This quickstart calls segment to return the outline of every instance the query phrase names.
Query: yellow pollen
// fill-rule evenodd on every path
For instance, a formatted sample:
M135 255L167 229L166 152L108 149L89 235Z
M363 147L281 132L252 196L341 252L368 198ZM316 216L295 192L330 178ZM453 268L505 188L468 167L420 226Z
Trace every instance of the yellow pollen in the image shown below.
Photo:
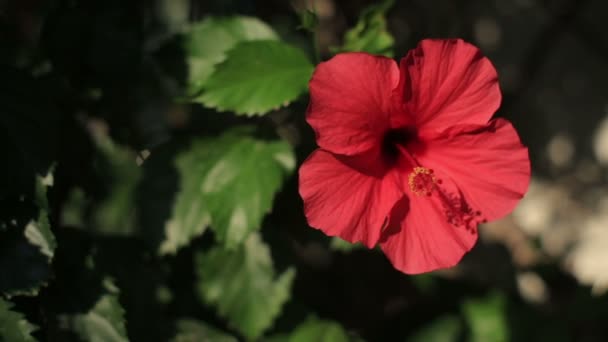
M408 183L411 191L415 194L419 196L425 195L430 196L432 192L435 188L437 183L437 179L434 174L433 170L422 167L414 167L412 172L409 174Z

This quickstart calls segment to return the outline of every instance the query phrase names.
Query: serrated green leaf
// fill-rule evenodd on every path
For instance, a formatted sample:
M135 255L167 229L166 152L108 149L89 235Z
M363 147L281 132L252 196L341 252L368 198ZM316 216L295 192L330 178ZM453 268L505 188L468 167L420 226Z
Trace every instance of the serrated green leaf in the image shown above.
M25 318L23 314L11 310L13 304L0 298L0 340L4 341L19 342L28 342L37 341L32 337L31 333L35 331L37 327L28 322Z
M274 320L279 314L285 302L289 299L291 287L295 276L295 269L291 268L276 277L269 250L257 233L250 235L245 243L235 250L229 251L218 246L205 253L198 254L196 260L196 272L198 276L197 290L203 301L216 307L220 315L226 318L233 327L249 339L255 339L271 326Z
M213 327L207 323L191 319L182 319L177 321L177 333L171 342L239 342L236 338Z
M96 342L123 342L128 341L126 330L124 317L125 313L118 299L119 293L118 289L108 277L104 281L103 286L106 292L102 294L92 308L87 313L72 315L63 315L59 317L64 326L74 331L79 337L85 341Z
M173 209L173 214L166 226L166 239L161 248L161 254L172 253L195 237L203 233L209 223L219 239L228 248L232 248L242 243L252 231L259 229L264 215L271 210L274 195L279 189L284 179L295 168L295 159L290 145L283 141L266 141L255 138L244 130L236 129L215 138L205 138L195 141L189 150L180 154L175 161L180 177L180 186Z
M180 177L180 185L174 201L171 216L164 226L165 236L160 245L159 252L162 255L176 253L178 249L186 245L194 238L201 235L206 229L211 221L209 213L205 206L203 197L201 191L201 183L204 176L198 172L206 170L197 165L201 163L205 163L205 154L199 158L194 154L198 153L192 149L178 156L176 160L176 164Z
M188 94L192 96L198 95L207 79L213 72L216 65L225 59L225 53L234 46L238 42L264 39L265 40L273 40L278 39L278 36L271 27L258 19L253 17L241 16L221 18L210 17L192 26L186 34L185 41L185 48L188 59L189 73L188 90Z
M448 315L448 316L439 317L428 324L418 331L410 338L406 341L413 342L425 342L429 341L436 342L453 342L458 341L462 328L459 318L455 316Z
M470 299L464 303L462 309L470 329L470 337L469 341L476 342L503 342L509 340L509 335L505 310L506 306L505 299L502 295L495 293L484 298L476 299Z
M380 3L374 4L364 9L360 16L356 26L346 32L342 47L332 48L333 53L353 51L362 51L374 54L384 55L388 57L393 57L393 51L394 39L388 31L385 16L388 9L393 6L394 0L385 0Z
M37 294L41 286L45 285L50 273L50 267L57 245L55 237L51 230L48 216L49 210L46 194L47 188L53 184L52 167L45 177L37 176L35 182L35 190L33 204L35 214L25 208L29 208L25 199L15 208L15 212L11 213L15 218L11 219L8 225L4 221L4 229L0 231L0 276L0 291L8 296L19 295L25 295L32 296Z
M204 105L220 111L232 111L238 114L259 115L288 104L305 91L313 70L313 66L301 50L281 42L262 40L238 43L234 48L227 52L226 60L217 66L215 70L205 83L203 94L198 98Z
M44 177L38 176L36 178L35 193L35 201L39 208L39 212L37 220L32 220L25 226L24 234L27 240L32 244L39 247L42 254L48 257L49 263L51 262L57 245L55 237L51 230L49 219L49 207L47 197L47 188L53 185L53 167Z
M311 316L303 323L298 326L291 334L285 335L272 336L264 340L264 342L306 342L310 341L321 342L347 342L364 341L357 337L352 337L345 331L341 325L335 322L324 320L320 320Z

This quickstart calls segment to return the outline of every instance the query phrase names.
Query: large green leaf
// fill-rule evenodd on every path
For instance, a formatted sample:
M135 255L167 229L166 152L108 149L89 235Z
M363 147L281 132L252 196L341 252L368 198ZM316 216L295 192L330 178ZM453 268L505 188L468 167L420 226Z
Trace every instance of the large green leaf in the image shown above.
M215 328L204 322L191 319L182 319L177 322L177 333L172 340L172 342L237 342L238 340L234 337Z
M242 41L261 40L259 39L270 40L278 39L277 34L268 25L256 18L243 16L236 16L234 17L220 18L210 17L192 26L188 31L185 38L185 47L188 58L189 74L188 90L189 95L196 96L201 92L203 86L207 79L213 72L216 65L225 59L225 53L237 43Z
M271 326L274 320L279 314L284 303L289 299L291 286L295 275L295 270L291 268L276 278L269 250L257 233L250 235L246 242L237 249L229 251L218 246L205 253L200 253L196 259L196 270L199 279L197 289L203 301L216 307L220 315L226 318L231 325L249 339L255 339Z
M387 29L385 15L387 11L393 4L395 0L385 0L379 3L374 4L366 8L361 14L355 27L346 32L342 46L331 49L334 52L362 51L374 54L384 55L388 57L393 57L393 51L394 39Z
M178 156L176 162L180 177L180 189L177 195L171 219L166 224L166 239L161 246L161 253L174 253L178 248L187 244L192 238L202 234L206 226L210 223L217 237L226 247L231 248L241 244L250 232L259 229L263 216L271 210L274 194L279 190L284 178L295 168L295 159L290 145L282 141L266 141L255 138L244 129L235 129L215 138L205 138L195 141L189 149Z
M118 300L119 294L119 290L109 278L105 278L103 285L105 292L99 298L92 308L86 313L71 315L63 315L58 318L63 323L61 324L77 333L79 337L85 341L98 342L123 342L128 341L124 316L125 312Z
M501 295L495 293L483 298L469 300L464 303L462 308L469 326L471 335L469 340L473 342L503 342L509 340L509 333L507 323L505 298Z
M3 221L7 218L0 217L0 291L9 296L16 295L36 295L41 286L45 285L50 273L50 265L53 259L57 243L49 222L49 208L46 195L47 188L53 184L52 169L45 177L37 176L35 183L35 197L31 204L24 197L17 207L13 207L10 214L13 218L8 223Z
M301 50L281 42L280 41L259 41L241 42L228 52L226 60L218 65L204 85L204 92L199 98L204 105L222 111L230 110L236 113L249 115L262 114L286 105L295 99L307 89L307 85L313 70L313 66Z
M13 304L0 298L0 340L4 341L19 342L27 342L36 341L31 335L32 332L36 330L36 327L28 322L22 314L11 310Z

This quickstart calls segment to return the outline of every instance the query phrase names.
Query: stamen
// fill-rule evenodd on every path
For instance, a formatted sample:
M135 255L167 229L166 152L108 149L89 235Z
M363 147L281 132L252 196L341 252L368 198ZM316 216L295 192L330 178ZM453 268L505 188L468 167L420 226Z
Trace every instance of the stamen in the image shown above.
M418 166L413 168L412 172L409 174L408 183L411 191L418 196L427 196L436 195L443 208L446 219L449 224L457 228L463 228L468 232L473 235L477 234L477 225L486 221L481 212L470 207L460 190L455 193L451 193L442 187L442 181L436 177L433 170L423 167Z
M455 194L444 193L439 191L441 200L447 219L448 223L456 227L462 227L470 233L475 235L477 232L477 224L485 222L485 218L481 217L482 213L479 211L474 211L468 204L461 193Z
M425 195L430 196L435 188L438 181L434 174L433 170L422 167L414 167L412 172L409 174L408 183L411 191L415 194L419 196Z

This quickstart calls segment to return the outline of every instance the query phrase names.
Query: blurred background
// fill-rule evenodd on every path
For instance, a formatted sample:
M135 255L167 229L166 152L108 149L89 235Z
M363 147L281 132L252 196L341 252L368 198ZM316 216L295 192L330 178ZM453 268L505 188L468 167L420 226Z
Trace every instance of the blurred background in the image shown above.
M608 341L608 101L608 3L600 0L442 0L365 1L361 0L152 0L148 1L0 0L0 149L3 161L0 173L0 291L0 337L10 341L57 341L80 340L118 341L223 341L246 340L279 341ZM504 100L497 115L511 119L529 149L534 173L528 193L512 215L480 228L480 241L456 268L410 277L395 271L382 253L329 238L307 226L297 188L297 167L315 147L314 134L304 120L308 94L286 100L289 105L266 110L264 115L240 115L238 108L221 111L199 92L211 89L197 84L197 68L223 41L198 35L206 19L249 16L266 23L280 40L299 51L312 66L339 51L374 48L399 60L423 38L459 37L478 45L497 67ZM234 152L223 133L241 124L253 127L252 144L291 151L284 170L274 166L272 179L262 179L273 190L236 186L202 204L194 189L201 186L197 176L211 171L205 162ZM259 212L253 234L238 253L221 250L217 241L231 241L228 233L204 231L207 225L220 226L223 214L207 214L206 206L233 204L257 192L271 206ZM237 158L223 174L262 167L267 159L249 161ZM244 174L246 185L263 182L256 173ZM277 286L281 291L255 292Z

